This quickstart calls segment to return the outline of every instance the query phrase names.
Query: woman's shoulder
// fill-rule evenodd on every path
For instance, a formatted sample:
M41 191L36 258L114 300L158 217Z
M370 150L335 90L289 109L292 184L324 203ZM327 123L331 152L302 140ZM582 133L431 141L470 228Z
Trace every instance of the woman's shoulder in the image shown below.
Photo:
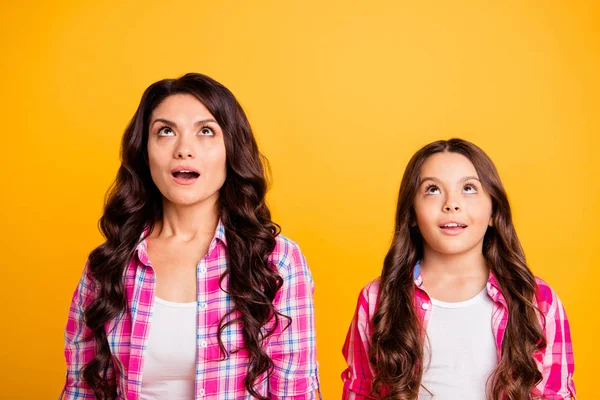
M539 310L545 315L556 309L560 303L557 293L553 289L547 282L540 278L536 276L535 279L537 288L535 297Z
M98 294L100 288L90 268L90 263L89 258L85 264L83 270L80 275L78 283L72 297L72 300L77 302L80 306L84 306L86 307L94 301Z
M280 233L275 238L275 247L268 260L274 265L275 265L280 272L288 272L299 269L308 269L306 259L303 254L298 243Z

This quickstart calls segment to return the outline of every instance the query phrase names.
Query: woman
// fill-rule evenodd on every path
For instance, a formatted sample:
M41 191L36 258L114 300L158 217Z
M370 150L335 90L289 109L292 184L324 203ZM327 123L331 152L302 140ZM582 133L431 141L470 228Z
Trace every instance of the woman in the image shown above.
M269 399L287 398L312 399L318 397L318 386L311 274L297 245L280 234L265 202L266 184L265 172L252 131L242 108L228 89L207 76L190 73L178 79L161 80L148 87L122 141L122 162L114 185L108 197L100 225L107 241L92 252L73 297L66 332L65 354L68 368L63 398L136 399L246 398Z

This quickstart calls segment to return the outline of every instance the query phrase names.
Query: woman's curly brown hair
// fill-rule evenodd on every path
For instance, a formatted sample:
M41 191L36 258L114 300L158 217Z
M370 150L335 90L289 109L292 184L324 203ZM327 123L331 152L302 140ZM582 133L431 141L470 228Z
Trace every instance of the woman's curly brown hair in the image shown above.
M242 322L244 346L249 356L247 375L244 382L249 393L260 400L267 399L256 392L254 386L263 374L270 374L274 365L261 344L277 327L280 318L288 319L274 309L273 300L284 282L267 260L275 247L279 228L272 220L265 199L267 185L264 161L259 151L249 123L243 109L229 90L211 78L200 74L190 73L178 79L163 80L150 85L144 93L138 108L123 137L121 152L122 161L114 184L107 197L104 213L100 221L100 228L107 241L90 253L89 269L99 288L98 296L85 311L85 322L93 332L97 350L95 358L84 367L81 375L99 399L114 399L116 394L105 378L112 359L104 325L124 310L126 305L124 290L123 273L145 228L152 230L154 223L162 217L162 197L150 175L147 150L149 120L152 112L166 97L176 94L191 94L204 104L214 117L223 131L227 162L227 175L219 196L219 215L224 225L228 248L228 267L221 279L228 277L228 287L224 288L232 298L235 308L220 321L219 342L225 352L220 336L225 326ZM229 318L236 313L240 318Z

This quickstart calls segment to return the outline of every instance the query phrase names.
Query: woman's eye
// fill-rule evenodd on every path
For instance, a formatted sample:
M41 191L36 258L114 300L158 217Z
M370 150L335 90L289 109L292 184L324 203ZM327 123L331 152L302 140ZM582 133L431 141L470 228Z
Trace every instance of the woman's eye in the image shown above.
M167 127L163 127L158 131L158 135L161 136L173 136L174 134L173 130L171 128Z
M202 136L214 136L214 132L211 128L205 127L201 129L200 134Z
M427 187L425 193L428 194L439 194L440 192L439 188L437 186L433 185Z
M465 185L463 191L468 194L477 193L477 190L474 185L469 185Z

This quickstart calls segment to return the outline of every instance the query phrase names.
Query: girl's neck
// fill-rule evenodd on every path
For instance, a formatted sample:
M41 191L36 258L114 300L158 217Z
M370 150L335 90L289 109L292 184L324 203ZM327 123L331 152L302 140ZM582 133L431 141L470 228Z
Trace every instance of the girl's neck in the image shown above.
M455 277L456 278L486 275L486 280L489 273L489 268L483 255L480 249L464 253L451 255L439 253L431 249L426 246L423 258L420 263L422 271L439 276Z
M441 254L430 249L425 249L424 256L421 262L421 275L423 279L423 287L431 297L441 301L452 302L458 302L467 300L473 297L485 287L489 277L489 269L486 264L485 259L480 249L462 254L451 255Z
M213 236L219 221L219 217L217 209L216 200L208 201L192 205L179 205L172 203L165 199L163 202L163 215L161 220L157 221L150 237L174 238L175 237L185 241L191 241L200 237Z

